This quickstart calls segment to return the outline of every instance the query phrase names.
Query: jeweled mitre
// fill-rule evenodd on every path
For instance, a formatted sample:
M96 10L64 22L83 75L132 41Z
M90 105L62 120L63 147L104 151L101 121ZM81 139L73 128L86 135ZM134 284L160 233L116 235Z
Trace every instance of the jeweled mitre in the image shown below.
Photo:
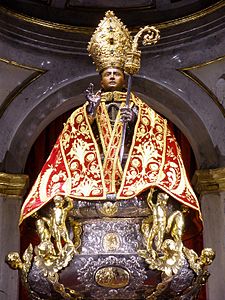
M115 15L113 11L107 11L104 18L99 24L92 36L87 49L89 53L92 57L97 70L100 72L109 67L116 67L126 71L127 73L132 74L137 73L140 67L140 60L141 52L137 49L138 45L138 41L144 32L148 32L146 33L143 39L143 45L147 45L154 44L159 40L159 31L155 27L151 26L152 27L146 26L139 31L134 38L133 38L124 24Z
M97 71L101 72L104 69L108 67L116 67L124 69L125 59L126 61L127 52L131 50L132 42L130 34L128 30L124 24L116 17L112 11L107 11L103 20L101 21L93 34L88 46L88 50L93 59L96 66Z

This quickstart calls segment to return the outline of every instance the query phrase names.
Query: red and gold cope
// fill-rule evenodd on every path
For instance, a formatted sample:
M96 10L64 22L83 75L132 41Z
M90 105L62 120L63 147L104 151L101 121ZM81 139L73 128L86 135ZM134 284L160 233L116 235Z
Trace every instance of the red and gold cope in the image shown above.
M75 199L94 200L106 200L107 194L116 194L116 199L120 200L132 198L152 187L157 187L166 192L180 202L194 209L199 211L198 201L187 178L181 155L180 149L173 134L167 126L167 120L158 114L137 97L132 94L130 104L138 106L138 115L134 131L132 142L124 169L122 169L119 158L123 124L120 119L120 113L118 112L114 127L111 126L109 117L104 99L112 98L112 92L102 94L102 101L98 108L96 118L105 160L102 163L99 150L86 110L87 104L75 110L66 123L48 159L43 167L22 208L20 222L38 210L46 204L56 195L66 195ZM114 92L114 98L121 102L121 106L125 105L126 93Z

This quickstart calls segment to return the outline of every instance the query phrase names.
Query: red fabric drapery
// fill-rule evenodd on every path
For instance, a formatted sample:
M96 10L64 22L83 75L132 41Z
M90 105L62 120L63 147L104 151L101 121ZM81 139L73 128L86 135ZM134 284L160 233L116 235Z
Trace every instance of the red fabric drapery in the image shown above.
M47 126L39 136L33 145L28 157L25 168L25 174L29 175L30 183L29 181L30 189L33 184L41 169L48 157L59 135L63 128L63 124L75 109L72 109L57 118ZM170 126L173 130L181 149L182 154L184 163L189 179L191 179L193 175L196 168L196 164L193 152L187 139L181 131L173 124L170 121ZM38 244L38 239L35 233L34 227L32 223L28 218L21 226L21 253L23 253L28 246L31 240L33 244ZM201 232L199 235L192 240L186 241L185 246L192 248L199 254L200 254L202 247L203 241ZM20 300L28 300L26 292L21 285L20 292ZM202 289L200 297L199 295L199 300L206 300L206 296L205 289Z

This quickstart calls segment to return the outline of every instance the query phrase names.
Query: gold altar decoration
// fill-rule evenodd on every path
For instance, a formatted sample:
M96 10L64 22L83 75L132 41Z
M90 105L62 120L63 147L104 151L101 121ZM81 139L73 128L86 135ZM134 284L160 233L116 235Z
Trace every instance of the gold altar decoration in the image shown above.
M143 38L143 45L149 45L157 43L160 37L159 30L152 26L146 26L139 31L133 38L124 24L116 17L112 11L107 11L103 20L99 24L97 28L92 36L87 48L95 63L97 71L101 72L108 67L115 67L119 68L132 75L138 72L140 67L140 63L141 51L137 49L139 40L144 33L146 33Z
M15 252L9 252L6 258L6 261L12 269L19 270L23 284L26 286L28 286L28 282L27 278L31 265L33 257L33 248L32 244L30 244L23 254L22 259L20 258L19 253Z
M42 270L45 276L52 276L60 270L68 265L68 264L76 252L73 242L70 238L68 232L66 225L66 221L68 213L73 207L73 203L71 198L67 197L63 198L62 196L55 196L53 200L54 200L54 205L48 218L44 217L38 217L36 224L37 232L39 236L40 240L39 245L35 247L35 255L36 253L35 261L36 265Z
M111 217L117 213L118 209L118 203L113 203L108 201L108 202L103 203L102 207L99 208L100 212L104 215L110 217Z
M122 288L128 285L129 283L129 274L125 269L118 267L103 267L96 272L95 277L96 282L101 286L109 288Z
M198 276L201 275L206 278L208 273L204 268L212 263L215 256L214 251L210 248L204 248L201 253L200 258L194 250L186 248L183 244L182 239L184 231L184 215L186 212L185 208L183 211L177 210L171 213L168 213L167 201L170 199L167 193L158 193L156 204L154 204L152 200L153 194L153 190L150 190L147 200L147 202L152 212L152 218L147 217L143 220L141 229L145 240L146 250L138 250L139 255L144 258L150 269L155 269L163 272L165 279L167 276L169 283L171 277L178 272L184 263L185 259L189 262L190 267ZM149 297L148 299L158 299Z
M26 249L21 260L19 253L15 252L10 252L6 257L6 261L11 268L19 270L24 285L30 293L30 296L33 297L33 293L28 282L28 274L30 271L32 261L53 286L54 290L60 294L65 299L71 299L79 300L83 298L75 290L67 288L65 289L64 285L59 282L59 277L58 272L68 266L74 255L78 253L77 250L80 246L81 242L80 238L82 231L81 225L77 222L73 220L68 216L73 207L73 200L69 197L63 197L58 195L53 198L54 205L50 210L47 216L43 216L36 213L32 216L36 221L36 231L39 237L39 244L33 248L32 244ZM67 226L68 221L73 232L73 239L70 238Z

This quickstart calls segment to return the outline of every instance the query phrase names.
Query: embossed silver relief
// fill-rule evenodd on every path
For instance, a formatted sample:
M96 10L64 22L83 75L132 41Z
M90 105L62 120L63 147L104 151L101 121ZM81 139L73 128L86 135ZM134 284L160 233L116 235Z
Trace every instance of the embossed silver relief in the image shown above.
M134 253L143 246L143 238L140 231L140 224L141 220L137 219L109 219L105 220L102 219L98 220L91 220L87 222L83 223L83 230L82 241L81 254L93 254L100 253L98 254L111 253Z
M144 282L147 278L145 267L142 259L136 255L126 256L117 256L113 255L107 256L102 255L100 256L80 256L79 258L82 262L79 269L77 269L78 279L81 285L84 289L84 293L86 292L88 296L92 299L139 299L136 292L141 289L143 289ZM127 276L127 281L125 287L121 287L119 283L117 289L114 281L111 286L115 285L114 288L100 286L96 280L97 275L98 277L98 272L104 268L111 267L109 268L120 266L120 269L123 269Z
M111 232L107 233L106 233L103 238L103 248L106 252L110 252L118 250L120 247L120 237L117 233Z
M138 217L145 216L149 215L150 211L145 200L145 196L141 194L138 198L136 197L132 199L125 200L113 202L107 201L109 202L101 201L90 201L81 200L83 201L78 200L74 202L73 217L78 218L88 218L88 219L92 218L108 216L109 217ZM105 207L106 203L112 207L110 214L105 214Z

